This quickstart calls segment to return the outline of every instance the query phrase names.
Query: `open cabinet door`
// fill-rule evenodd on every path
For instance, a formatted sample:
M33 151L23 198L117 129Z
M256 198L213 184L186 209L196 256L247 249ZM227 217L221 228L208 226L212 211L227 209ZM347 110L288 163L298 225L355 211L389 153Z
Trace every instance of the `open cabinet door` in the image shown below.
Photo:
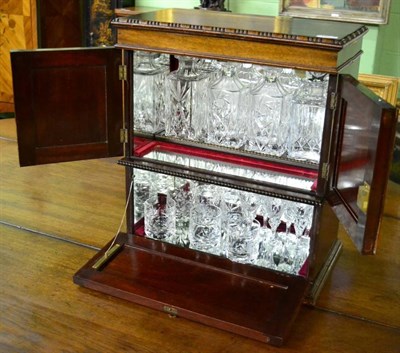
M353 78L349 76L342 76L340 83L341 98L338 104L340 120L338 131L338 145L333 178L332 191L329 196L329 200L336 214L360 252L364 254L375 254L378 236L384 205L386 188L392 157L396 124L395 108L381 99Z
M20 165L23 166L122 155L122 145L120 141L120 129L122 125L122 86L118 74L118 69L121 58L121 51L113 48L80 48L75 49L40 50L32 51L15 51L11 53L17 129Z
M139 236L131 236L120 232L117 238L108 244L74 275L74 280L76 284L164 312L170 315L185 318L278 346L282 345L287 338L303 301L308 284L304 277L289 275L275 271L266 271L256 266L249 266L238 263L234 263L227 259Z

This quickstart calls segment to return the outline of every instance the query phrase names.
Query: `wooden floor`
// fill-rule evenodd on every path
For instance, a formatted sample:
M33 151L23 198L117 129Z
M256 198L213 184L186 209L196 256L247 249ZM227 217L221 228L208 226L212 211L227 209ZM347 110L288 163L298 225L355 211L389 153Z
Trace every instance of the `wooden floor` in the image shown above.
M111 159L96 160L19 168L14 119L0 120L0 352L78 352L209 353L288 352L383 353L400 352L400 186L390 182L378 254L368 257L359 255L342 230L339 235L344 244L344 249L317 303L317 308L303 307L295 321L291 335L286 345L280 349L183 319L177 318L76 286L72 282L72 276L97 250L112 238L118 228L124 207L124 170Z

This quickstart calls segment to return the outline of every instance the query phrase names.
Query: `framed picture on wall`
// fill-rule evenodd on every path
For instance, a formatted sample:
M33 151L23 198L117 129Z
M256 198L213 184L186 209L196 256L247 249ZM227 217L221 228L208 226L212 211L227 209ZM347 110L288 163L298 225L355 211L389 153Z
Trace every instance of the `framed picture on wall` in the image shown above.
M280 0L280 14L294 17L311 18L335 20L339 21L356 22L368 24L386 24L388 20L389 9L391 0Z

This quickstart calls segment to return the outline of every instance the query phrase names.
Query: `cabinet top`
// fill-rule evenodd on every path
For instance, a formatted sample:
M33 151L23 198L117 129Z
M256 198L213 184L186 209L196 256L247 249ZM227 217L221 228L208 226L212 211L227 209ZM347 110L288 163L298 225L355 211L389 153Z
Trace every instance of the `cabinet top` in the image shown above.
M284 16L270 17L266 16L239 14L226 12L180 9L166 9L129 16L116 18L112 23L118 27L142 27L175 32L194 32L198 34L213 35L224 37L244 37L250 40L277 41L288 41L293 44L332 47L339 50L349 43L359 38L367 31L367 27L359 24L341 23L334 21L315 20L295 18Z

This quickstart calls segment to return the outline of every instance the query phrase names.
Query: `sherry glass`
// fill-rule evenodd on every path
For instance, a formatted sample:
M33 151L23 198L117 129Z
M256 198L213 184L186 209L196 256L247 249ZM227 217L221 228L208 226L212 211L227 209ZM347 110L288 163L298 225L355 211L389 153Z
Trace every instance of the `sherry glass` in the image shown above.
M240 194L240 198L241 202L244 206L244 209L249 218L250 219L254 219L259 214L260 208L260 198L258 194L250 192L241 191Z
M270 268L272 267L270 255L273 249L274 241L275 237L267 227L261 227L259 232L258 255L256 261L255 259L255 263L259 266L263 267Z
M281 218L283 213L282 200L277 198L271 197L265 197L262 203L261 207L261 211L264 218L264 223L263 228L266 229L269 224L269 235L266 235L265 232L261 233L265 235L261 239L259 247L259 251L258 262L265 265L267 264L271 265L274 263L272 257L272 250L277 248L282 245L282 241L280 237L277 233L277 229L281 223Z
M283 220L284 220L286 228L286 233L287 237L290 234L292 225L293 225L296 219L296 212L300 212L300 209L297 208L297 202L291 201L285 201L284 204ZM300 203L299 206L300 208Z
M295 261L296 261L298 245L298 241L296 236L292 233L286 233L286 234L283 240L283 247L281 255L280 270L287 273L294 273Z
M305 234L304 233L306 229L310 229L312 225L313 209L312 205L302 204L298 208L295 219L294 224L295 232L298 238Z
M284 259L284 254L285 248L283 240L283 232L278 232L277 230L274 237L271 241L271 247L272 249L269 255L269 262L271 266L271 268L275 269L279 269L279 267Z
M233 221L237 218L243 217L245 209L242 203L241 191L234 189L228 189L222 188L223 191L221 197L221 206L224 216L225 224Z
M299 202L287 201L285 205L284 217L286 222L287 233L291 232L290 231L291 225L293 225L294 231L297 237L302 236L306 228L310 228L312 223L313 207L310 205Z
M278 226L281 224L283 212L284 210L283 205L284 207L282 200L278 198L272 197L268 197L267 199L266 197L266 202L262 204L262 209L265 213L264 214L265 219L267 219L272 234L276 234Z
M190 210L192 206L193 202L193 183L189 180L179 178L175 178L175 184L177 184L175 188L168 191L168 196L174 200L176 204L176 239L175 244L182 246L188 246L189 242L188 233L189 235L189 228Z
M308 258L310 249L310 237L308 236L302 236L297 239L297 243L296 256L293 268L293 273L299 273L299 272Z

